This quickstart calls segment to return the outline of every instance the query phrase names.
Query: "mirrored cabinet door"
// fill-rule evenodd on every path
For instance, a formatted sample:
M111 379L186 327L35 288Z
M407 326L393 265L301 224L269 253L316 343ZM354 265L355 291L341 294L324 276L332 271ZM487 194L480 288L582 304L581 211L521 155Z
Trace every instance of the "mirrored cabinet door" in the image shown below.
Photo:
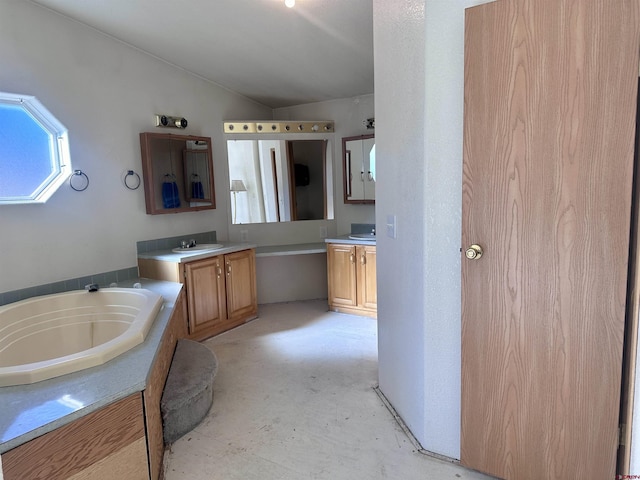
M215 208L215 196L211 138L204 137L144 132L140 136L146 209L148 214L160 214L202 210Z
M351 204L375 204L375 142L374 135L355 136L342 138L343 148L344 197L344 203Z

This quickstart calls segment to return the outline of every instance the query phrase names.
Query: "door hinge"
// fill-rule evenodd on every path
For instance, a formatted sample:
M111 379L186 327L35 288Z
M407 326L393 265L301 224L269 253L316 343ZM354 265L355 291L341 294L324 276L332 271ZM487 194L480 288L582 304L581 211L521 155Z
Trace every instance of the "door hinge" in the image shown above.
M622 446L626 446L625 442L626 440L626 424L620 424L618 429L619 431L619 445Z

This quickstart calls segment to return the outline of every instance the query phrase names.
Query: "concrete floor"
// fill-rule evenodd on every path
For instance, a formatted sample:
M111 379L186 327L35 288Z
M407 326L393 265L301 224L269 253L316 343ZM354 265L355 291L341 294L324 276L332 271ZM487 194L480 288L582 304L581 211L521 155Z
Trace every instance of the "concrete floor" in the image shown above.
M211 411L200 425L172 445L165 455L165 476L166 480L189 479L225 480L378 479L487 479L491 478L456 465L419 453L417 447L398 424L374 389L377 382L377 344L376 321L368 318L327 312L326 301L260 305L260 318L204 342L218 356L219 370L214 385L214 399Z

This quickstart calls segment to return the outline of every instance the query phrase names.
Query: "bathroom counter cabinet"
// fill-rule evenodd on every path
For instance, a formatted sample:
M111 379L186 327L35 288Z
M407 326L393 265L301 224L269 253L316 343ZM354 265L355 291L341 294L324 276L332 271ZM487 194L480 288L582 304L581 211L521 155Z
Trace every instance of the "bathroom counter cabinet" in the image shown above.
M376 256L376 246L368 244L357 244L352 242L347 244L337 243L329 243L327 249L328 294L329 310L367 316L376 318L377 314Z
M144 277L184 283L187 292L188 332L190 339L199 341L233 328L257 316L257 302L255 260L255 248L249 248L210 256L191 260L183 257L178 262L160 258L139 258L140 275Z

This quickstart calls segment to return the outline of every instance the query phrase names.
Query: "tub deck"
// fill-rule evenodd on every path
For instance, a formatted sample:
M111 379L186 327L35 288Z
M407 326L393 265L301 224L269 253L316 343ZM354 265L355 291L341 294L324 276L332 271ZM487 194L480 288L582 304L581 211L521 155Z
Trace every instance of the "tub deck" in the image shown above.
M118 400L122 399L133 393L145 390L150 370L160 346L161 339L171 315L173 306L182 288L182 284L144 279L135 279L120 286L132 286L136 282L141 282L144 287L163 296L165 308L158 313L155 321L151 327L144 342L104 364L58 377L27 385L0 387L0 454Z

